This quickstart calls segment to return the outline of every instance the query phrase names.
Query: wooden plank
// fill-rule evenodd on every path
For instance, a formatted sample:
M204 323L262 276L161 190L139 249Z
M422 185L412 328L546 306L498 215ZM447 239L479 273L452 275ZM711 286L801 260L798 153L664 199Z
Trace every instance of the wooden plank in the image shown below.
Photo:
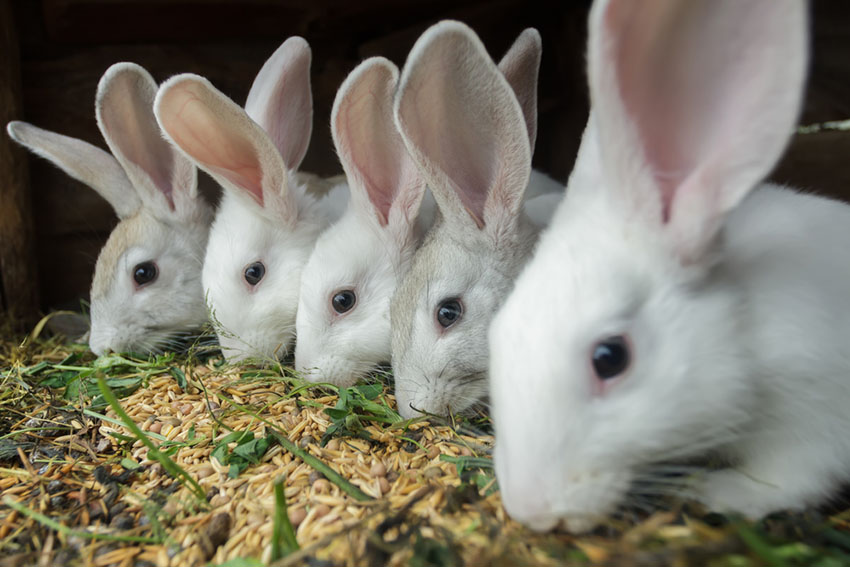
M771 176L771 180L781 184L786 184L801 190L831 197L850 202L850 169L847 165L847 160L850 155L850 131L826 130L815 133L799 134L794 136L785 155Z
M24 323L30 321L38 314L38 290L34 258L33 229L26 157L25 152L15 146L4 131L0 137L0 311ZM0 123L4 128L8 121L21 117L21 84L18 39L15 31L10 0L0 0Z

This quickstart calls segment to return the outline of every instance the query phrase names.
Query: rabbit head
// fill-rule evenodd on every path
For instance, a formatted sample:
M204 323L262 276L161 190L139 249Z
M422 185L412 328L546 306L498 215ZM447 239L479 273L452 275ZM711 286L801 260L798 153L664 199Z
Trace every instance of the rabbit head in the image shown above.
M537 230L522 211L524 193L529 183L531 155L529 137L531 129L511 84L497 67L474 32L462 23L446 21L429 28L417 41L404 68L395 105L396 123L407 147L431 189L441 216L417 253L391 302L392 361L399 412L409 418L421 411L443 414L465 410L485 396L488 358L486 331L492 315L507 295L536 238Z
M303 38L290 38L274 53L255 79L244 110L201 77L188 74L172 77L160 88L153 108L165 136L195 164L212 176L225 189L212 228L203 267L203 289L215 322L222 350L228 360L280 358L293 340L301 271L319 233L328 222L313 199L306 195L295 174L309 143L312 120L312 103L309 80L310 50Z
M103 354L108 351L155 351L171 345L171 340L202 325L207 320L201 285L201 267L212 211L198 194L195 167L179 154L161 137L152 110L157 84L142 67L131 63L118 63L109 68L98 85L96 100L97 123L113 155L83 141L43 130L23 122L11 122L7 129L12 138L95 190L110 203L120 219L97 259L91 292L89 345L94 353Z
M764 178L777 161L793 129L801 99L806 58L805 3L795 1L659 1L597 0L590 14L588 59L592 112L563 203L490 329L491 400L497 439L494 456L504 504L511 515L534 528L548 529L562 522L571 531L585 531L624 502L631 489L641 496L653 463L703 454L728 444L735 431L752 418L754 369L742 294L723 274L723 225L739 203Z
M416 166L409 157L393 121L392 105L398 79L398 69L385 58L374 57L364 61L350 74L337 93L331 117L333 139L348 179L351 196L348 209L341 219L320 236L303 272L297 319L296 367L308 380L329 382L341 386L350 386L377 365L390 360L390 336L389 303L399 278L406 270L420 237L417 219L425 188Z

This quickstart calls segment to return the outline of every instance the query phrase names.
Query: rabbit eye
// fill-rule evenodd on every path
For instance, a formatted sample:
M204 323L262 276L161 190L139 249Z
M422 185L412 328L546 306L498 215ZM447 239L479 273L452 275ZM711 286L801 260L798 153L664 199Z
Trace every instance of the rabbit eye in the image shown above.
M356 303L356 295L353 290L343 290L336 293L332 298L332 305L337 314L343 314L351 310Z
M592 354L592 362L597 378L604 381L614 378L622 374L628 369L630 362L630 351L628 343L624 336L611 336L599 342L594 346Z
M151 261L147 261L138 264L134 267L133 274L134 280L139 287L153 282L157 278L158 272L156 264Z
M265 267L263 263L258 261L247 266L244 271L244 278L247 283L252 286L256 286L261 281L265 274Z
M463 313L463 309L459 300L454 298L443 301L438 307L436 313L437 322L444 328L449 328L459 320Z

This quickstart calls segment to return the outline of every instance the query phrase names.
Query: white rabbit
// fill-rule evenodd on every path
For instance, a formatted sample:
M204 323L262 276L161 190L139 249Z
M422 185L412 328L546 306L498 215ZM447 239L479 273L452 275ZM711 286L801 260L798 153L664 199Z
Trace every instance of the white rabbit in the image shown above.
M320 236L303 272L296 326L295 366L307 380L328 382L348 387L379 364L389 362L391 355L390 300L425 232L434 222L435 204L429 193L423 197L425 186L393 122L392 104L397 85L398 69L384 58L373 58L365 61L352 72L338 91L331 120L335 145L348 177L352 195L347 213ZM527 29L518 38L499 65L521 100L531 141L536 137L536 88L541 49L537 30ZM563 186L541 173L534 172L535 192L544 194L526 204L533 210L532 219L545 225L562 196Z
M497 438L494 460L506 510L515 518L539 530L562 524L572 531L584 531L637 495L671 488L660 463L714 454L726 460L729 468L701 472L683 484L711 508L757 517L779 509L797 509L824 502L850 474L850 362L845 344L850 333L850 206L761 183L778 160L793 130L802 98L807 57L807 5L799 0L693 0L642 2L614 0L596 2L590 16L588 58L592 113L563 204L491 328L491 398Z
M307 149L312 126L312 102L309 79L310 51L305 40L296 37L286 40L264 66L253 85L244 110L212 86L206 79L195 75L180 75L167 80L157 94L154 111L165 135L199 167L210 174L225 189L211 232L203 269L203 288L214 317L223 354L232 362L250 357L265 360L283 356L293 339L301 271L321 230L345 207L332 196L325 196L326 210L294 173ZM344 186L337 193L347 193Z
M351 193L348 209L341 219L320 236L303 272L296 325L297 337L295 353L296 368L309 380L330 382L342 386L349 386L379 363L389 361L390 324L389 303L400 275L404 273L428 221L417 222L425 188L416 166L410 159L393 122L392 105L398 79L398 68L385 58L374 57L364 61L353 70L338 91L332 112L331 127L335 146L346 173Z
M531 152L526 117L510 85L472 30L459 22L446 21L434 25L418 39L404 68L395 105L396 123L412 158L417 162L439 206L440 218L418 250L391 303L392 359L399 412L409 418L421 411L444 414L464 410L485 396L488 359L486 332L492 315L509 291L518 272L532 251L538 229L521 209L531 170Z
M197 192L196 169L162 138L151 110L157 85L145 69L132 63L118 63L109 68L99 82L95 106L98 125L113 155L86 142L44 130L23 122L9 122L7 130L13 139L58 166L72 177L90 186L109 202L120 219L100 253L96 265L91 291L89 346L98 355L111 351L156 351L172 345L174 336L193 331L207 320L201 285L201 265L213 210Z

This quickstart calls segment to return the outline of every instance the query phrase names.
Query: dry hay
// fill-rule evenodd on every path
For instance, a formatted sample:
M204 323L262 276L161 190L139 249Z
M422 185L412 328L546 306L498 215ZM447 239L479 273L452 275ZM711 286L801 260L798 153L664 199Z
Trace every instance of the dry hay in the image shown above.
M139 387L120 400L129 417L201 487L204 497L197 499L188 484L172 477L111 408L85 412L92 396L66 401L59 390L36 386L46 383L36 370L49 367L48 378L63 375L61 368L82 368L99 364L81 347L67 347L56 341L41 341L21 350L16 343L0 345L0 468L0 492L27 508L23 513L0 504L0 565L190 566L211 565L260 565L239 560L252 557L268 565L272 554L275 480L282 478L288 511L300 547L274 565L552 565L601 563L620 565L799 565L825 558L822 566L842 565L850 546L843 514L831 518L826 532L820 518L782 518L754 526L739 522L721 524L693 509L654 512L607 525L593 535L577 538L564 534L533 534L505 516L488 459L493 439L466 422L424 421L381 423L364 417L336 420L351 426L320 442L330 427L338 396L332 390L304 386L279 371L226 366L217 358L165 358L146 365L109 368L95 374L111 375L114 386L135 379ZM268 449L243 452L256 462L236 471L239 442L221 443L233 431L252 433L254 441L268 440ZM329 466L346 480L327 479L314 466ZM395 403L386 389L373 401L385 408ZM287 450L273 435L282 433L296 448ZM294 453L301 449L317 460L312 466ZM818 547L825 532L833 541L828 549ZM91 539L91 533L112 535L117 541Z

